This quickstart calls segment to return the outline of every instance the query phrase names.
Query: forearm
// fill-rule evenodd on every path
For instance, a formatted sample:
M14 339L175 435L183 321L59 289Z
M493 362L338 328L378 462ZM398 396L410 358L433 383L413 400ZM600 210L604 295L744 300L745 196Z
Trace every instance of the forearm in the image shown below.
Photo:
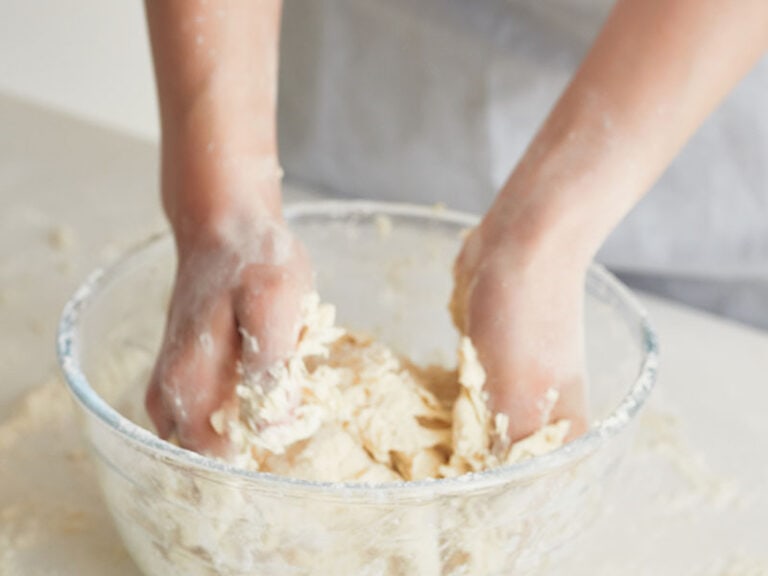
M757 0L620 0L579 70L501 192L493 212L513 222L522 222L533 238L556 229L561 247L564 243L586 259L591 258L608 233L658 177L696 128L743 75L751 68L768 46L768 2Z
M154 61L161 117L163 169L163 198L165 209L177 234L186 226L193 229L245 202L261 202L273 212L279 204L279 186L259 186L258 197L255 188L261 181L278 179L275 115L276 108L278 41L281 1L277 0L236 0L202 3L185 0L146 0L146 8Z

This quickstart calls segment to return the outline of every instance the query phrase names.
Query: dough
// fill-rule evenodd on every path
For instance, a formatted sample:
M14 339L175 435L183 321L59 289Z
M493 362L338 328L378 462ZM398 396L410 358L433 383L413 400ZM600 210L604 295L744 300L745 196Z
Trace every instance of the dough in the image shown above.
M308 480L382 482L451 477L486 469L542 454L561 446L570 427L567 420L548 425L527 438L512 445L506 435L507 419L502 413L494 417L486 407L485 374L469 338L460 339L457 371L437 367L419 368L381 343L335 326L333 305L321 303L315 292L303 301L304 324L295 356L264 373L250 374L241 369L242 381L236 388L236 403L212 415L212 424L218 432L229 437L235 450L234 461L244 467Z
M93 433L89 437L97 454L101 487L130 553L145 573L167 576L248 576L256 574L407 576L454 576L534 573L554 536L565 541L580 531L591 516L554 502L581 502L595 473L578 473L577 466L522 482L455 485L442 494L437 483L409 491L403 481L459 475L539 454L560 445L569 427L565 421L548 426L522 442L509 445L503 416L492 417L486 407L483 389L485 376L468 339L459 341L458 370L418 367L377 341L336 327L333 308L312 294L303 304L303 325L295 355L266 374L243 374L233 403L212 416L213 427L230 437L236 450L231 457L237 466L305 480L376 484L366 491L359 486L309 487L298 481L275 483L273 477L252 481L236 476L226 477L201 467L182 465L135 446L118 435ZM147 375L130 348L121 345L94 378L107 387L114 380L116 405L135 422L147 422L138 387L125 382L147 382ZM243 337L243 346L259 346L253 338Z

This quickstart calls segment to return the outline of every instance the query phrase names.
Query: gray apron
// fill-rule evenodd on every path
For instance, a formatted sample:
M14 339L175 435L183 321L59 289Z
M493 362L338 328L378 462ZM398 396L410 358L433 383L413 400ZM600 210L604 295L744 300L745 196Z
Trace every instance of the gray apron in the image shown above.
M453 208L482 212L487 208L590 45L612 3L601 0L285 0L282 38L279 113L281 158L288 175L332 194L423 203L442 202ZM763 60L706 122L652 190L608 239L597 257L633 285L768 329L768 60Z

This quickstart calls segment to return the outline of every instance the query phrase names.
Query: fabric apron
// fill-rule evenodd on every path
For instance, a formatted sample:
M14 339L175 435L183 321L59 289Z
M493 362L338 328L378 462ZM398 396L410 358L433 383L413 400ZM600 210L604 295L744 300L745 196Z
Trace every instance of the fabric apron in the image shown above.
M281 155L288 175L334 195L425 203L443 202L450 207L481 213L487 208L585 54L612 4L602 0L285 0L282 37L279 110ZM656 185L608 239L597 257L631 284L768 329L768 60L763 59L702 127Z

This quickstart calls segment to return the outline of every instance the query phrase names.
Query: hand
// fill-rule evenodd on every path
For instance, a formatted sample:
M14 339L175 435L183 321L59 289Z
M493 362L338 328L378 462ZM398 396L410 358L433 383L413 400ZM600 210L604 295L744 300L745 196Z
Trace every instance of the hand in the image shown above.
M203 229L190 241L177 234L179 263L163 342L146 396L146 407L162 438L175 434L181 446L204 453L223 454L227 451L226 439L215 432L210 423L210 415L231 400L238 377L238 362L242 362L242 369L252 372L262 371L288 355L296 344L300 325L300 302L312 283L311 270L305 250L279 217L261 213L240 212L237 217L231 216L218 223L214 230Z
M280 216L280 172L277 157L276 122L278 52L281 0L228 2L225 7L181 0L146 3L161 114L162 182L163 205L174 231L178 255L178 268L164 339L146 397L147 409L162 437L176 435L181 445L194 450L220 454L227 449L224 439L216 434L209 421L210 414L232 398L239 361L245 371L259 371L286 356L296 344L301 297L311 284L310 269L304 250L286 228Z
M511 441L522 439L547 423L563 419L571 420L571 438L587 430L582 311L586 265L552 239L536 232L520 211L496 206L467 238L454 267L455 284L451 307L454 321L458 329L471 338L487 375L486 386L491 410L509 415Z

